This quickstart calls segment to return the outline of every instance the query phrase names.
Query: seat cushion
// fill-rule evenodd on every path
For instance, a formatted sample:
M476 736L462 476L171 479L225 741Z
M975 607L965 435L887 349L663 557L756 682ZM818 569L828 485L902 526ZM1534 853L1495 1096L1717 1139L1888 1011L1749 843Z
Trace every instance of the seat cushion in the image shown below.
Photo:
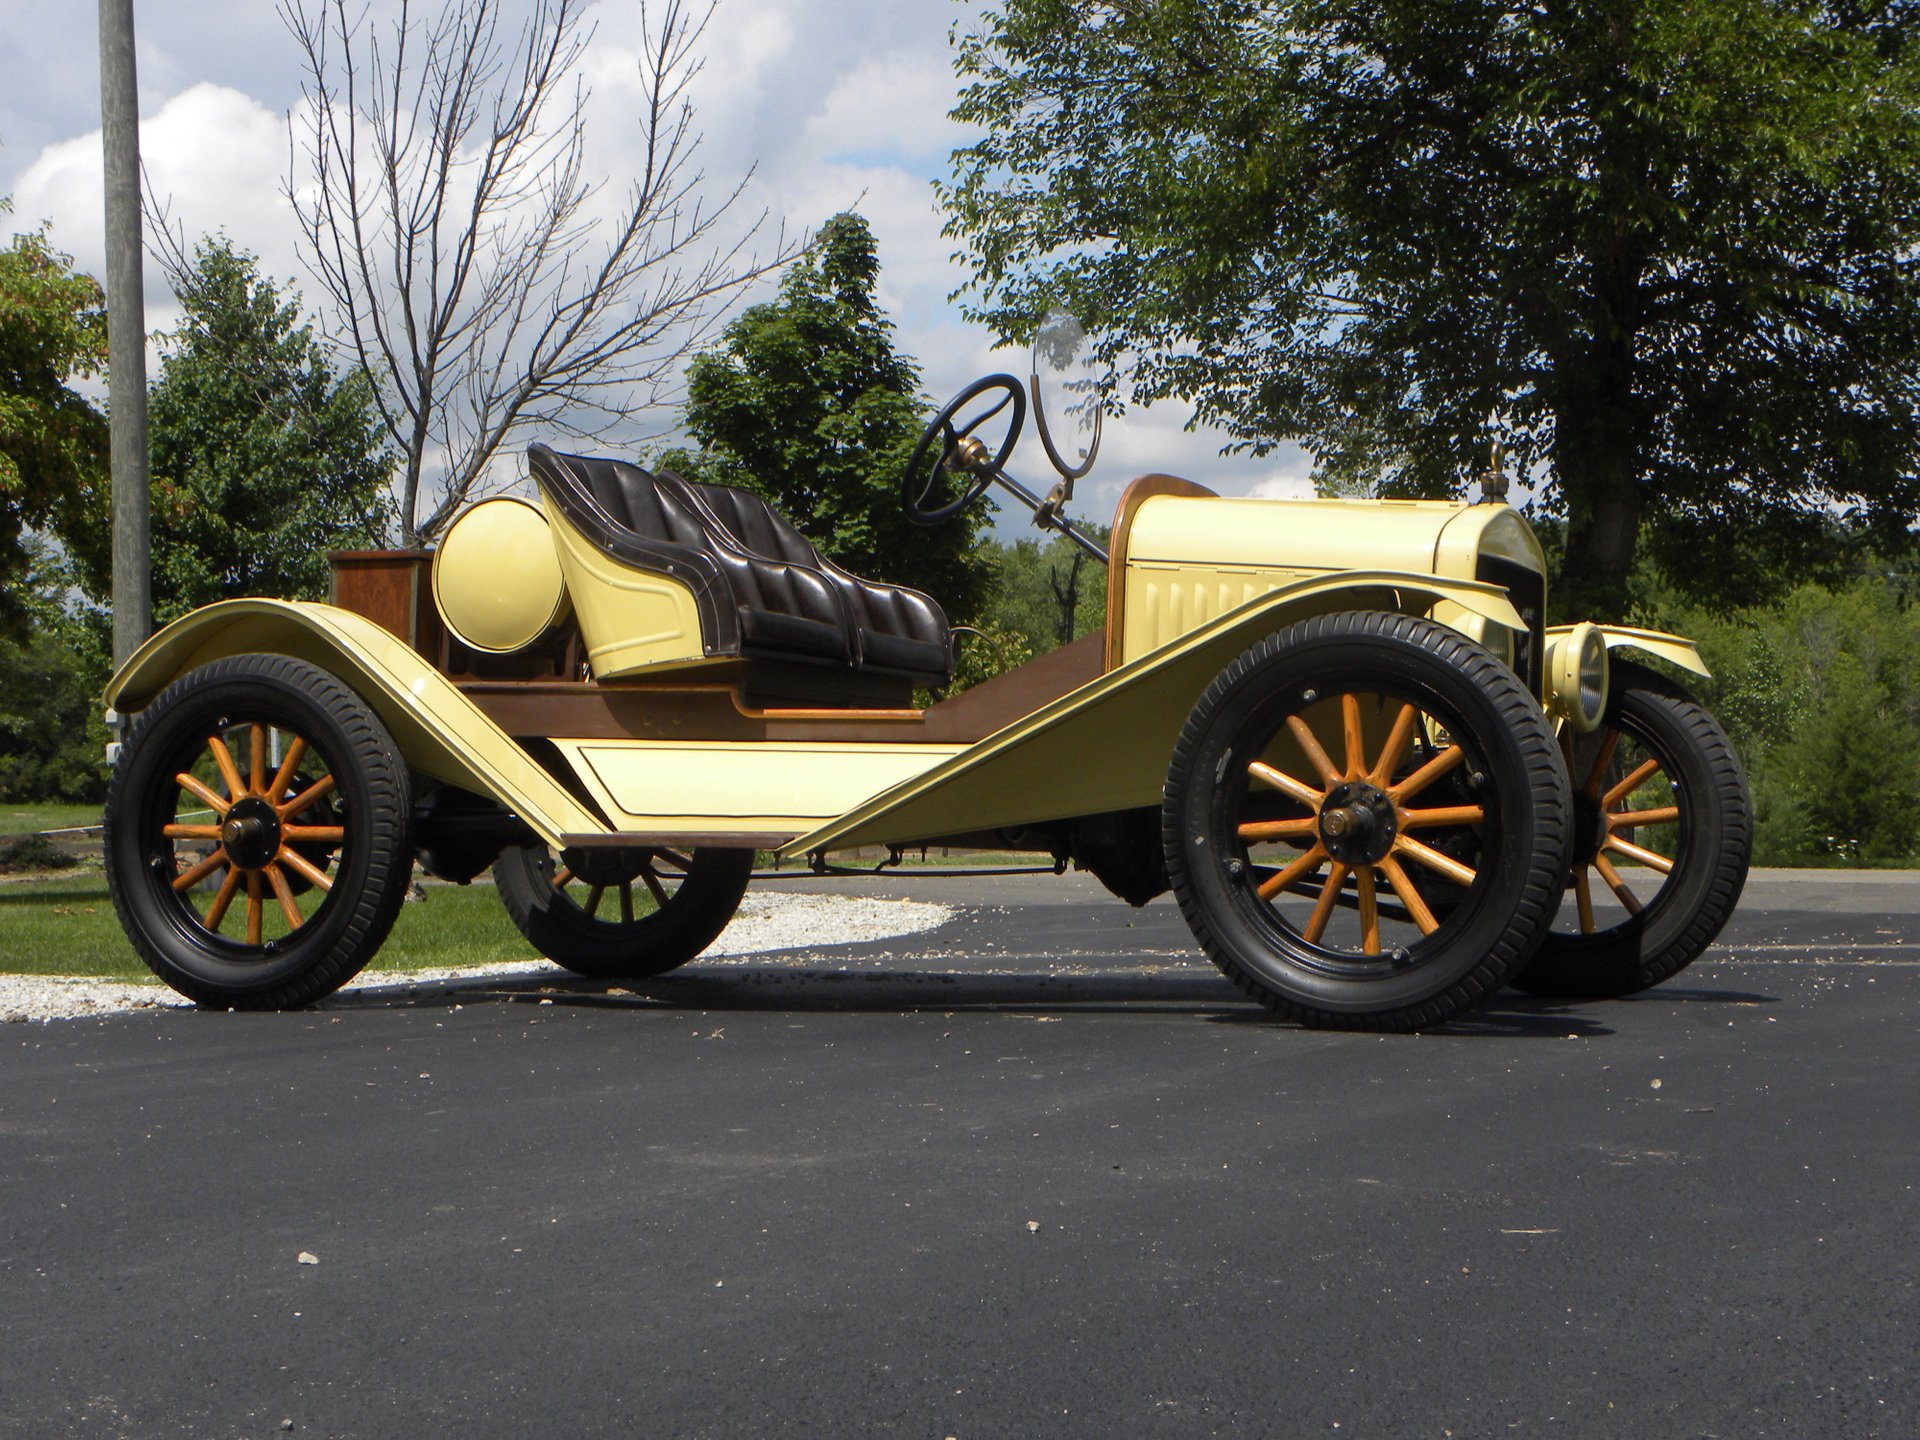
M867 666L901 672L934 684L944 684L950 677L950 662L947 644L917 638L893 635L862 628L859 637L863 660Z

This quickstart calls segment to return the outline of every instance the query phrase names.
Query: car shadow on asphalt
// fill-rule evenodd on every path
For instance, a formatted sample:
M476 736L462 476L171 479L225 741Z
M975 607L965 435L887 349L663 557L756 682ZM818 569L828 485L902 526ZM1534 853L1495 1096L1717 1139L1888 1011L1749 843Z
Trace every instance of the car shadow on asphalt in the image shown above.
M1211 1023L1268 1027L1284 1024L1242 996L1225 978L1209 970L1137 969L1087 970L1065 975L913 970L844 970L752 962L685 971L645 981L607 982L553 972L369 988L340 994L330 1007L440 1007L452 1003L532 1004L706 1012L889 1013L976 1011L1046 1016L1192 1014ZM1550 1039L1603 1036L1615 1031L1601 1016L1616 1002L1575 1002L1508 991L1480 1010L1424 1033ZM1776 998L1741 991L1691 988L1649 991L1634 1003L1774 1005Z

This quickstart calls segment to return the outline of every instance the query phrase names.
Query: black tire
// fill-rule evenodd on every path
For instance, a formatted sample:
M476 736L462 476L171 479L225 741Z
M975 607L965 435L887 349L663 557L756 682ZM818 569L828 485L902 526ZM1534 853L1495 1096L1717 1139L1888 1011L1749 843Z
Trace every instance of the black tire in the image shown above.
M1714 716L1677 684L1640 664L1614 662L1609 702L1599 730L1571 745L1576 839L1568 892L1552 931L1514 984L1531 994L1590 999L1620 997L1660 984L1695 960L1718 935L1737 905L1750 865L1753 826L1746 776L1732 745ZM1672 869L1647 899L1647 869L1600 871L1610 837L1624 834L1640 850L1671 861ZM1636 815L1678 811L1675 821L1608 829L1602 814L1619 814L1662 783L1672 803L1657 810L1625 810ZM1609 806L1605 797L1650 761L1660 768ZM1605 889L1594 887L1587 869L1598 870ZM1620 897L1620 909L1611 909L1606 891Z
M393 924L411 879L408 776L403 759L380 718L336 677L308 663L282 656L253 654L216 661L179 679L140 714L112 775L104 815L107 880L116 912L136 951L160 979L203 1006L283 1010L307 1005L339 988L372 958ZM220 885L203 910L192 897L197 876ZM270 764L275 731L286 740L285 768ZM183 832L193 832L205 856L190 860ZM194 806L204 806L213 823L195 823ZM239 940L222 933L230 924L242 928ZM269 766L252 756L257 743Z
M1482 646L1430 620L1388 613L1355 612L1309 619L1264 639L1225 668L1196 705L1177 743L1165 791L1163 842L1174 893L1199 944L1230 979L1276 1014L1314 1026L1403 1031L1439 1024L1497 993L1529 958L1549 926L1566 872L1571 831L1566 770L1542 709L1509 668ZM1357 943L1341 946L1330 941L1351 876ZM1321 739L1330 716L1347 764L1332 762ZM1313 790L1273 762L1304 766L1325 788ZM1285 844L1287 863L1263 864L1260 853ZM1317 759L1295 737L1303 725L1321 749ZM1248 830L1288 830L1294 838L1248 837ZM1388 947L1386 922L1411 937ZM1284 910L1312 896L1311 915ZM1378 897L1379 875L1398 905ZM1275 773L1300 791L1276 790Z
M698 848L686 854L663 848L587 849L564 851L557 861L544 845L508 847L493 864L496 887L516 927L542 954L575 973L598 979L639 979L660 975L694 959L714 941L734 915L751 877L755 853L750 849ZM599 906L608 890L617 891L623 919L599 918ZM582 900L568 892L575 887L586 891ZM653 910L638 914L640 906L652 903Z

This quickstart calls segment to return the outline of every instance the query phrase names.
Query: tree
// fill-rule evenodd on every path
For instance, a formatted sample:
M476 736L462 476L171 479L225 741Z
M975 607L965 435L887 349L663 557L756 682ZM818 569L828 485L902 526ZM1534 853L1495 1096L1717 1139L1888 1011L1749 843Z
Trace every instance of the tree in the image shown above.
M243 594L324 599L329 581L328 551L383 544L392 508L388 487L396 462L373 407L371 382L362 370L337 378L310 326L300 321L298 298L286 298L259 273L256 258L218 237L200 244L189 266L172 277L185 315L166 341L149 403L154 505L152 527L154 608L160 622L203 604Z
M590 35L580 23L586 0L534 0L523 27L503 34L500 0L445 0L426 22L406 0L383 41L352 0L287 0L281 9L302 51L307 73L299 132L311 177L288 186L308 261L332 308L324 317L377 379L380 421L402 457L399 522L407 545L435 536L469 497L487 488L498 449L521 431L592 437L658 401L675 382L683 360L741 287L791 256L783 239L766 263L746 255L753 230L725 239L719 229L745 182L705 204L688 88L700 68L695 51L705 24L680 0L666 0L641 58L640 170L603 230L596 217L605 186L585 173L584 82L576 78Z
M72 271L70 257L51 249L44 228L15 235L0 253L0 632L19 633L28 620L32 554L29 527L55 534L100 569L106 566L107 425L104 418L69 382L100 372L106 362L106 330L102 291L91 277ZM11 214L11 204L0 199L0 214Z
M751 307L729 324L721 349L696 357L688 369L687 430L705 449L698 457L668 457L698 479L751 489L777 505L826 555L862 576L915 586L935 596L956 622L974 615L988 583L988 568L975 553L974 538L983 519L978 505L941 527L913 526L901 508L901 476L932 409L920 394L918 367L894 348L892 325L874 300L880 261L870 229L860 215L835 215L822 226L811 251L786 272L776 300Z
M30 533L23 540L21 581L12 594L28 622L19 636L0 635L0 802L98 801L104 798L107 779L105 748L109 738L99 697L111 672L110 617L72 601L69 569L46 538Z
M1642 526L1676 580L1726 603L1752 594L1774 568L1819 557L1830 506L1853 507L1892 533L1920 512L1920 123L1920 10L1909 0L1837 6L1770 0L1629 0L1536 8L1439 0L1005 0L959 48L965 87L955 116L985 133L956 154L949 227L973 264L979 315L1007 336L1024 333L1048 304L1062 300L1102 326L1105 357L1135 356L1133 398L1185 397L1254 452L1297 438L1316 451L1322 481L1362 480L1391 495L1445 495L1483 467L1495 436L1569 530L1562 602L1619 614Z
M1084 553L1067 538L1056 535L1044 540L1023 537L1009 544L985 540L993 562L994 578L991 597L983 611L983 618L991 624L1022 636L1031 653L1042 653L1088 633L1104 631L1108 575L1102 567L1087 563ZM1106 545L1111 535L1106 527L1090 522L1079 527L1098 543Z

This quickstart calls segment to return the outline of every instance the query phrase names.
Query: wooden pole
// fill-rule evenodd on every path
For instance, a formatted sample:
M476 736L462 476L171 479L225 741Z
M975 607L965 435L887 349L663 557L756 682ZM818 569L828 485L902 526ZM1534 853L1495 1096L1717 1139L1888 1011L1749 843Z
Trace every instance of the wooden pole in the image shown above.
M148 638L151 629L149 456L146 399L145 330L137 83L132 0L99 0L100 65L105 187L106 275L109 333L109 396L111 424L113 656L118 665Z

